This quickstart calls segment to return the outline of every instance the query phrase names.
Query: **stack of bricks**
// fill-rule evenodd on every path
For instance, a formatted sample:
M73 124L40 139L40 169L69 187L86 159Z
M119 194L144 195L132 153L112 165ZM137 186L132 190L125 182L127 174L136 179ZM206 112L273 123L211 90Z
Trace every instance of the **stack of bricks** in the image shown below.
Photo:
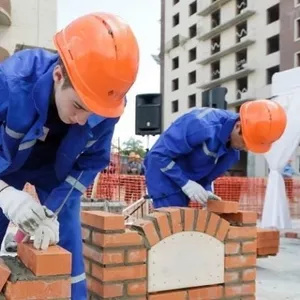
M84 253L90 300L102 299L143 300L163 300L172 299L176 300L211 299L236 299L251 300L255 299L256 261L256 213L240 211L238 202L209 201L207 210L188 208L166 208L156 209L153 213L126 226L123 216L99 211L82 211L82 231L84 243ZM199 232L210 236L224 244L224 277L222 283L205 286L190 287L153 293L148 291L149 265L149 251L163 240L174 235L186 232ZM161 253L167 257L170 253ZM201 249L198 254L201 256Z
M279 251L280 239L280 234L279 230L273 229L266 229L258 228L257 231L257 256L260 257L264 257L273 256L277 255Z
M31 243L26 243L18 245L18 254L16 257L6 256L2 256L0 260L0 299L13 300L29 300L31 299L42 300L54 299L65 300L71 299L71 254L67 251L58 246L51 246L45 251L39 251L33 248Z

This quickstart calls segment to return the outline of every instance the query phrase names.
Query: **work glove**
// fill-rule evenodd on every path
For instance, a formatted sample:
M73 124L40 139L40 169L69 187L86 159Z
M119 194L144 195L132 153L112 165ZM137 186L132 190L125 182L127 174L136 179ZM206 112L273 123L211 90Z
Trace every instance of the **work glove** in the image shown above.
M47 250L50 245L54 245L58 243L59 241L59 223L57 219L54 215L52 211L44 207L46 216L47 216L42 222L37 229L34 234L34 240L33 245L36 249L43 250Z
M182 190L187 196L190 200L198 202L202 204L202 205L206 205L208 197L208 193L201 185L194 181L190 180L182 187Z
M223 200L218 196L209 191L207 191L208 195L208 200L212 200L221 201Z
M25 233L31 236L46 217L45 211L42 205L38 202L29 194L23 191L18 190L13 187L9 186L0 191L0 206L2 210L5 215L10 221L16 225Z

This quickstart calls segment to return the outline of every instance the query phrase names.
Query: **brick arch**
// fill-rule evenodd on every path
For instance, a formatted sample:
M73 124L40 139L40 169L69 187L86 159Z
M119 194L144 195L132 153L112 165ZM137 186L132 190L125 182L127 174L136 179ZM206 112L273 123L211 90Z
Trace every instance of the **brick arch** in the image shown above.
M123 216L99 211L83 211L82 216L82 227L84 252L89 292L96 299L141 299L155 300L178 299L190 300L197 299L231 299L235 297L241 299L255 299L256 259L256 214L252 212L244 212L238 211L238 202L219 202L213 201L208 204L207 210L201 210L193 208L165 208L156 210L151 214L130 224L126 224ZM149 288L149 252L168 239L184 234L206 235L224 245L224 260L223 281L217 284L209 284L200 282L198 286L174 288L170 290L152 292ZM161 253L168 258L169 253Z

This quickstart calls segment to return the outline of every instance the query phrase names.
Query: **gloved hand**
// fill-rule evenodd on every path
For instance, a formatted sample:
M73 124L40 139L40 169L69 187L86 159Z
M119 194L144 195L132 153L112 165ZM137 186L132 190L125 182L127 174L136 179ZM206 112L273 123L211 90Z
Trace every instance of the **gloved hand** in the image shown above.
M37 229L34 234L34 240L33 244L36 249L46 250L50 245L54 245L58 243L59 241L59 223L56 217L54 219L53 216L54 216L53 212L45 207L44 207L46 215L47 215L46 219L44 219Z
M45 211L41 204L36 201L31 195L23 191L18 190L13 187L9 186L0 192L0 206L3 212L9 220L19 227L23 232L27 234L32 235L41 223L46 217Z
M222 201L222 199L218 196L209 191L207 191L208 195L208 199L211 200Z
M207 192L201 185L194 181L190 180L182 187L182 190L187 196L190 200L199 202L200 203L203 205L206 205L208 197L208 193Z

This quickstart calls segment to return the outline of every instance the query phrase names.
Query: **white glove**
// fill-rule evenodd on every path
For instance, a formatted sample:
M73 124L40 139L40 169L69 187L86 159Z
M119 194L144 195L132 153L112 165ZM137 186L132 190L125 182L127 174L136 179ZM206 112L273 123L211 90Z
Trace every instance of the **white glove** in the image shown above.
M222 199L218 196L209 191L207 191L208 195L208 199L211 200L222 201Z
M43 206L38 202L29 194L23 191L18 190L13 187L9 186L0 192L0 206L3 212L9 220L19 227L23 232L32 235L37 228L40 224L46 217L46 215Z
M183 192L185 193L190 200L199 202L200 203L203 205L206 205L208 197L208 193L207 192L201 185L194 181L190 180L182 187Z
M43 220L43 221L37 229L34 234L34 240L33 244L36 249L46 250L49 246L50 245L54 245L58 243L59 241L59 223L56 217L54 219L53 216L53 212L48 209L44 207L47 218Z

